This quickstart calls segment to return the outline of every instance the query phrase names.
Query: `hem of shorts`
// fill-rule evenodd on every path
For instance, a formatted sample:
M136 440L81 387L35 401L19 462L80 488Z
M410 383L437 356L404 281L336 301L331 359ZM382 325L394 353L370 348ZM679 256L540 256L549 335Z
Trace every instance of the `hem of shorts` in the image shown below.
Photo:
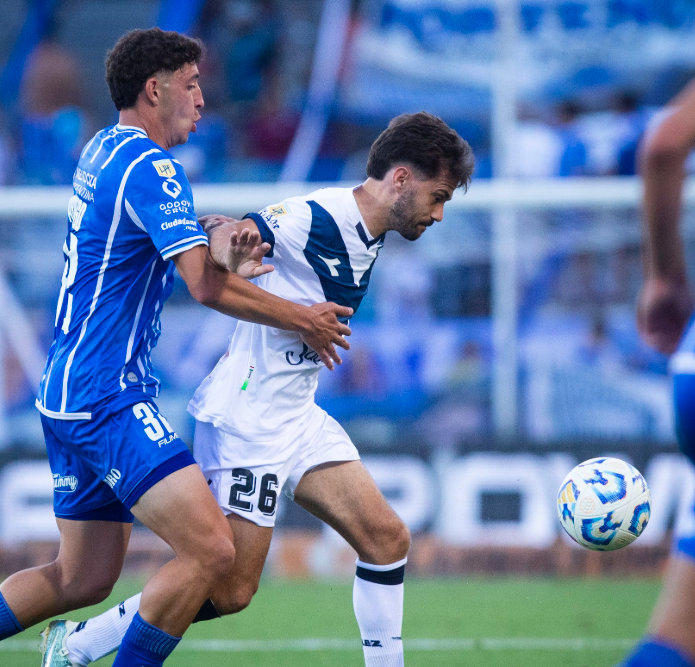
M274 528L276 524L277 516L272 523L266 524L257 523L252 517L252 513L242 512L228 506L223 506L218 504L225 517L227 517L232 514L239 517L243 518L257 526L265 528L267 527Z
M144 477L139 480L133 488L121 502L128 510L151 488L157 483L171 474L188 466L196 464L194 457L188 449L186 449L171 456L163 461L155 468L149 471Z
M92 416L92 412L78 412L74 413L56 412L48 409L44 407L37 397L35 401L35 406L41 414L50 418L68 421L91 420Z
M94 508L87 509L80 511L67 513L54 511L55 517L63 520L82 521L103 521L117 523L134 523L134 517L127 508L123 507L130 515L129 517L101 516L88 516L89 514L98 512L104 508L120 501L116 501Z

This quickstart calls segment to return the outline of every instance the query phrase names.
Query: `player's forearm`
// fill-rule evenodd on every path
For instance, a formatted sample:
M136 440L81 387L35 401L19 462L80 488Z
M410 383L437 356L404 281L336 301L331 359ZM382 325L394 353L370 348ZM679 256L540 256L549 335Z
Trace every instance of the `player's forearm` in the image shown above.
M303 332L308 326L308 307L294 303L273 295L235 274L220 270L216 267L210 266L205 277L205 287L195 297L201 304L241 320L249 321L285 330Z
M643 205L645 246L644 251L644 270L646 278L662 278L671 281L687 281L687 274L683 246L679 226L683 183L685 175L684 164L688 152L680 150L659 151L647 146L642 159L642 169L644 182Z

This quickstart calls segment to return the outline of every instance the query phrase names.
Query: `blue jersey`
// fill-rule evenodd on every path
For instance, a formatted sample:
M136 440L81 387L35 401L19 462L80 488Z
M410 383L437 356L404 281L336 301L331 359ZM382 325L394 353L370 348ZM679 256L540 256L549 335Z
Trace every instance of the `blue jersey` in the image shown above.
M150 354L160 335L160 312L173 287L173 263L169 260L177 254L208 241L194 213L191 188L180 164L167 152L148 138L143 129L117 125L98 132L84 149L73 177L74 193L68 205L67 234L64 246L65 263L55 321L54 341L50 349L36 404L42 414L59 419L89 419L96 408L115 411L143 400L144 396L157 397L160 383L153 371Z

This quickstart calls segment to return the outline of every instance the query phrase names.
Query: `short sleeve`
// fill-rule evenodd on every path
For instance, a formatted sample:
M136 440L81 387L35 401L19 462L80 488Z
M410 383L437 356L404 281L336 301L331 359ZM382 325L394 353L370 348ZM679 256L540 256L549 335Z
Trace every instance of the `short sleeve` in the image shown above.
M124 195L124 204L126 212L135 225L148 234L164 259L168 260L176 255L197 245L208 245L208 238L197 220L194 209L191 187L181 165L176 161L162 153L155 153L135 166L126 183Z
M276 251L276 245L278 250L284 250L292 254L294 250L303 249L306 240L311 217L310 210L306 203L295 200L290 200L263 209L257 213L248 213L243 217L253 220L257 225L262 241L270 244L271 248L265 257L273 257Z

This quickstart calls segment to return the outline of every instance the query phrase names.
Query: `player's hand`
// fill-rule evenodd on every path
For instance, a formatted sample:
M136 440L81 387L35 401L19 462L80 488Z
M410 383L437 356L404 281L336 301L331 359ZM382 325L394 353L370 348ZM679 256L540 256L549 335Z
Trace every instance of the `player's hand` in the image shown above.
M255 278L274 270L273 265L263 264L262 260L271 247L269 243L261 243L261 233L244 228L241 232L232 231L230 235L226 258L226 264L229 269L244 278Z
M335 348L336 345L346 350L350 348L349 343L343 337L351 335L351 330L347 325L340 322L338 318L349 318L354 313L352 308L341 306L331 302L327 302L313 305L308 308L309 318L308 322L300 332L304 342L319 354L320 358L329 370L334 370L334 362L341 365L342 361Z
M644 341L651 347L665 354L672 354L676 349L693 309L693 300L687 285L681 281L671 281L660 278L651 278L646 280L638 298L637 315L637 323L639 332Z

